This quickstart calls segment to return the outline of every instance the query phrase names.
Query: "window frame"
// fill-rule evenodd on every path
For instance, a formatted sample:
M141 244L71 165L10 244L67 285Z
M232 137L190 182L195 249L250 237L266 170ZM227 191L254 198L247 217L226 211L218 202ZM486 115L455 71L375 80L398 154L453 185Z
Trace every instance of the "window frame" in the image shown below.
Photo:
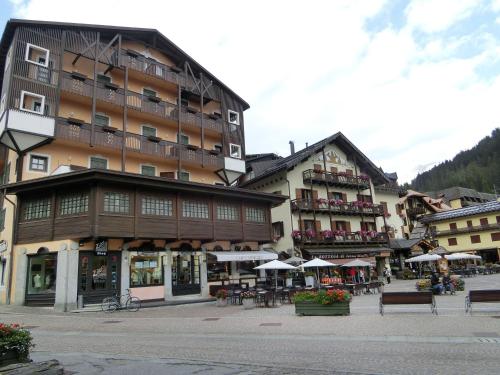
M108 158L103 157L98 155L91 155L90 157L89 155L88 168L91 169L103 169L103 168L100 168L92 167L92 159L98 159L105 160L106 162L106 168L104 168L104 169L108 170L109 168L109 162Z
M26 200L22 203L22 222L29 222L42 220L46 220L50 219L53 210L52 203L52 199L49 197L43 197L39 198L30 198ZM44 203L46 207L33 207L31 217L27 218L27 209L29 205L35 203L37 201L39 206ZM33 216L35 212L39 215L36 217ZM41 211L41 208L45 208L45 211ZM44 212L44 216L40 216Z
M112 81L112 77L109 75L107 75L103 73L99 73L96 75L97 81L98 83L102 84L106 84L113 83ZM109 78L109 81L104 82L99 80L99 77L104 77Z
M181 218L189 220L210 220L211 213L210 210L210 205L208 201L204 201L195 199L183 199L180 207L181 211ZM195 211L188 211L192 214L188 216L186 214L187 210L194 208L197 210ZM194 204L198 207L185 207L185 204ZM205 208L200 210L200 205L206 205L206 218L205 215ZM204 215L196 215L201 212Z
M470 238L471 244L476 244L481 243L481 235L479 234L475 235L471 235Z
M103 192L102 197L102 212L106 214L117 215L131 215L132 201L130 194L126 192L120 191L113 191L109 190ZM114 204L108 204L108 208L117 207L120 209L118 210L106 210L106 197L112 194L117 195L122 195L123 197L127 197L126 202L127 200L127 206L123 206ZM114 200L122 198L115 197ZM126 207L126 212L124 211Z
M241 211L239 205L235 203L217 202L216 205L216 220L226 222L241 222ZM235 218L229 218L229 216L233 216ZM230 211L234 209L234 213Z
M142 124L141 127L141 135L147 137L152 136L157 137L157 128L153 126L146 124ZM155 130L154 131L154 135L148 135L144 134L144 129L146 128Z
M58 217L78 216L88 214L89 210L90 193L82 191L84 192L73 192L63 195L58 198ZM71 206L71 202L64 208L67 212L73 210L73 212L62 213L63 207L63 199L74 200L72 201L77 203ZM75 210L78 209L78 211Z
M159 217L161 218L174 217L175 212L174 209L174 199L170 197L163 197L155 195L150 194L146 195L141 195L140 200L140 215L147 217ZM152 213L152 211L157 210L162 210L166 212L166 214L162 214ZM152 200L150 203L151 207L146 207L148 199ZM157 207L157 203L166 205L162 207Z
M449 238L447 239L448 243L448 246L457 246L458 244L457 238L455 237L451 238Z
M148 164L140 164L140 174L145 176L149 176L156 177L157 175L157 170L156 166ZM145 174L143 170L144 167L149 168L153 168L153 174Z
M45 96L33 93L28 91L22 90L21 93L20 103L19 110L27 112L42 115L44 115L45 103ZM24 108L25 98L26 95L41 99L40 111L36 111L31 109L28 109Z
M33 64L47 68L49 64L50 50L47 49L27 42L25 53L25 61L26 61ZM40 63L29 59L30 49L31 48L33 48L43 52L45 52L45 63Z
M142 94L144 97L151 98L149 97L157 98L158 96L158 92L155 90L147 87L143 87L142 90ZM145 90L148 91L156 93L154 95L150 95L145 93Z
M229 146L229 155L231 158L238 159L242 159L242 150L241 145L230 143ZM233 156L232 148L233 146L238 148L238 156Z
M236 111L229 109L228 110L228 123L235 125L240 125L240 113ZM231 121L231 115L234 114L236 115L236 121Z
M94 117L95 125L103 127L111 127L111 117L106 114L102 112L96 112ZM106 117L108 121L107 120L107 125L103 125L97 124L97 116L104 117Z
M187 182L191 181L191 179L190 172L183 170L179 171L181 172L176 171L176 179L182 181L187 181ZM181 179L180 176L182 174L187 175L187 179Z
M29 153L28 155L29 159L28 160L27 167L29 172L42 173L47 174L50 169L50 155L35 153ZM43 158L46 159L46 162L44 170L37 169L33 169L32 166L32 161L33 157Z
M181 145L189 145L190 143L190 136L186 134L182 133L181 132L179 136L179 133L177 133L177 143ZM187 143L183 143L180 141L181 137L185 137L187 139Z
M245 222L260 224L264 224L267 223L267 216L265 208L261 207L248 206L246 207L245 208ZM251 214L253 210L254 212L252 213L257 213L258 211L262 211L263 216L262 217L262 222L257 216L253 217L250 217L253 215L248 213L250 212Z

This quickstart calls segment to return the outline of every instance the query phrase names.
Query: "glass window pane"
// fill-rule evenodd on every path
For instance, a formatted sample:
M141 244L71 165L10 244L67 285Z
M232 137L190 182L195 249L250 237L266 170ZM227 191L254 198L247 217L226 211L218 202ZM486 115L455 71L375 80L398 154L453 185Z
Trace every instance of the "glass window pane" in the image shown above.
M209 217L209 212L208 203L201 202L195 201L182 201L182 213L183 217L187 218L208 219Z
M107 160L102 158L96 157L91 157L90 160L90 168L105 169L107 169Z
M157 129L153 127L146 126L142 126L142 135L147 137L152 136L156 137L157 131Z
M240 219L240 211L238 206L234 205L224 204L220 203L218 204L217 205L217 219L220 220L224 220L239 221Z
M156 174L156 168L153 166L141 166L141 174L149 176L155 176Z
M129 212L129 206L130 204L129 199L129 195L124 193L104 192L104 212L128 214Z
M173 203L171 199L164 199L153 197L142 197L142 204L141 211L143 215L168 216L172 216L173 212Z
M95 116L95 124L99 126L109 126L109 117L105 115L97 114Z
M152 90L153 89L148 89L144 88L143 91L143 93L145 96L156 97L156 91Z
M263 208L259 208L247 207L246 210L246 221L264 223L265 221L265 212Z
M44 219L49 217L51 212L51 198L44 198L42 199L37 199L26 201L24 207L24 220L35 220Z
M57 256L53 254L33 256L28 257L29 262L27 286L27 290L28 294L40 294L55 293L56 283L56 272Z
M95 254L92 258L92 271L91 290L102 290L107 289L107 266L108 256L95 256Z
M88 193L79 193L67 195L62 197L60 201L59 214L64 215L79 214L88 212L88 202L89 198Z
M48 157L45 157L37 155L31 155L30 158L30 170L47 172Z
M146 255L137 255L131 257L130 266L130 287L163 285L163 268L161 253L158 252Z

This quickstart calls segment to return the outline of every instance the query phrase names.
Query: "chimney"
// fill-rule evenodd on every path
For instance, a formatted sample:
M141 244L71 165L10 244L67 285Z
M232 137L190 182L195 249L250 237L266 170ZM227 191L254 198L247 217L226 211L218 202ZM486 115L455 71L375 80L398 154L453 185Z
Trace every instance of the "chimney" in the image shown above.
M305 146L306 144L306 149L308 146L308 142L306 142Z
M295 154L295 150L294 143L293 141L289 141L290 147L290 149L291 155Z

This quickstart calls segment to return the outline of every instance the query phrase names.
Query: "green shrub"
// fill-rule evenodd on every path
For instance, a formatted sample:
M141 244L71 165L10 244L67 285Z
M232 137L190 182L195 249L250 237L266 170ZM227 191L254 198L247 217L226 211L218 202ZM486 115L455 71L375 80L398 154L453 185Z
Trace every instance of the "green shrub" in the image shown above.
M17 354L17 359L21 362L27 361L29 358L29 351L34 345L32 342L32 337L29 331L21 327L17 324L11 324L11 325L0 323L0 354L5 353L9 351L15 351Z
M302 292L298 292L294 294L294 302L306 302L304 301L312 302L324 305L327 305L340 302L350 302L352 297L349 291L332 289L333 290L321 290L317 292L312 292L306 291Z

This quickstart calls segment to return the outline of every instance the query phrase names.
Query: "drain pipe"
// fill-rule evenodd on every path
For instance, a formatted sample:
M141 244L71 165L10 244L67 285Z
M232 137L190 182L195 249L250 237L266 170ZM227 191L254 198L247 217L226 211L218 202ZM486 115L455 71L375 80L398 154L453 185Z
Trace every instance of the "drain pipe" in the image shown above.
M286 178L286 181L288 185L289 201L289 209L290 215L291 231L290 236L293 231L293 215L291 201L291 193L290 182L288 178ZM291 256L294 256L294 250L293 239L292 241L292 252Z
M14 211L12 226L11 245L10 259L8 273L8 283L6 297L6 304L10 306L11 300L11 289L13 273L14 253L14 247L15 231L17 219L17 207L16 203L11 200L11 199L7 197L6 193L6 189L4 189L3 194L4 199L11 203L13 207ZM4 221L5 223L5 218Z

